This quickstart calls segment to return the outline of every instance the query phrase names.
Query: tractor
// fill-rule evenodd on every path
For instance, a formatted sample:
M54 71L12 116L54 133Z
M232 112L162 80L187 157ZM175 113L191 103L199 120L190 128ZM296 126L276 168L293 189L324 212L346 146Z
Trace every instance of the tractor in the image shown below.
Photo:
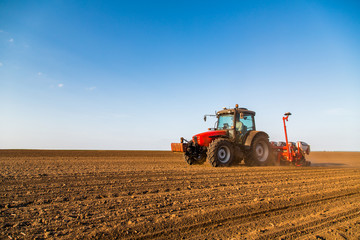
M224 167L239 164L243 160L247 166L284 165L288 164L299 165L307 165L304 155L310 151L310 146L303 142L297 143L298 148L287 140L285 121L284 122L286 141L284 146L276 142L269 142L269 135L262 131L256 131L255 120L255 112L244 108L239 108L237 103L234 108L224 108L213 115L204 115L204 122L210 116L214 116L218 119L214 128L209 128L207 132L200 133L194 136L189 141L181 137L180 143L172 143L171 148L173 152L184 152L185 161L190 165L202 164L207 160L214 167ZM300 149L302 146L305 150Z

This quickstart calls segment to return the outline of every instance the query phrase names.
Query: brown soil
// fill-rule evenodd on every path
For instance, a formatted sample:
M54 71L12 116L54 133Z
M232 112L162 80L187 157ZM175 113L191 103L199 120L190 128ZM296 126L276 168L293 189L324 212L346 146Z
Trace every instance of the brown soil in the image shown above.
M318 152L312 153L309 158L314 164L310 167L246 167L242 165L226 168L213 168L207 163L200 166L190 166L185 163L182 155L164 151L51 151L27 150L0 150L0 239L40 239L44 238L65 239L140 239L149 238L172 239L272 239L276 238L295 239L360 239L360 153Z

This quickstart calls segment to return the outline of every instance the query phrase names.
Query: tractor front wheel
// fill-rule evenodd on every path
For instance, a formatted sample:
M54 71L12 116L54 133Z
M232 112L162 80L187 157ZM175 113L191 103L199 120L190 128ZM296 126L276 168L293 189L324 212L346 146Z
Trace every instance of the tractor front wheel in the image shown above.
M207 151L207 156L208 160L212 166L217 167L221 167L230 166L234 160L235 159L233 146L228 140L219 138L220 139L216 139L212 142L211 142Z
M248 166L257 166L274 165L272 156L270 144L268 138L262 135L258 136L254 139L250 148L250 150L245 158L245 164Z
M193 142L194 141L189 141L188 146L185 153L185 161L190 165L199 165L203 164L206 160L206 156L205 153L199 151L198 149Z
M185 155L185 161L190 165L199 165L203 164L206 160L206 156L201 155L198 157L196 157Z

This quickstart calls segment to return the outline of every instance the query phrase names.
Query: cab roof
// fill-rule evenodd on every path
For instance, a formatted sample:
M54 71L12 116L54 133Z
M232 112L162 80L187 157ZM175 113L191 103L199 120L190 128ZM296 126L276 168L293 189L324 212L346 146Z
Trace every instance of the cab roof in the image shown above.
M241 113L248 114L255 116L255 112L247 109L248 108L234 108L230 109L224 108L225 109L221 110L216 113L218 115L229 114L233 113L232 114L236 111L237 113Z

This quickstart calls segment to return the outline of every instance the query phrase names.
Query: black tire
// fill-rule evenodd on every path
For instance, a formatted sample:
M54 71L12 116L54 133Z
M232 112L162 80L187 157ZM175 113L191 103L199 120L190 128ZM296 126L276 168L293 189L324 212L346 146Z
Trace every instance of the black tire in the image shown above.
M248 166L259 166L274 165L274 161L271 146L267 137L263 135L262 135L255 137L250 148L250 150L247 154L244 160L245 160L245 164Z
M200 156L197 158L186 155L185 156L185 161L190 165L199 165L203 164L206 160L206 156Z
M190 165L194 165L195 163L195 159L189 156L185 155L184 154L185 161Z
M234 149L232 143L225 139L219 138L211 142L207 151L207 156L208 160L213 167L223 167L230 166L233 162L235 158L234 153Z
M206 160L206 156L205 154L201 154L197 156L198 155L193 153L197 151L194 150L194 145L193 141L189 141L187 150L186 151L184 157L186 162L190 165L199 165L203 164Z

